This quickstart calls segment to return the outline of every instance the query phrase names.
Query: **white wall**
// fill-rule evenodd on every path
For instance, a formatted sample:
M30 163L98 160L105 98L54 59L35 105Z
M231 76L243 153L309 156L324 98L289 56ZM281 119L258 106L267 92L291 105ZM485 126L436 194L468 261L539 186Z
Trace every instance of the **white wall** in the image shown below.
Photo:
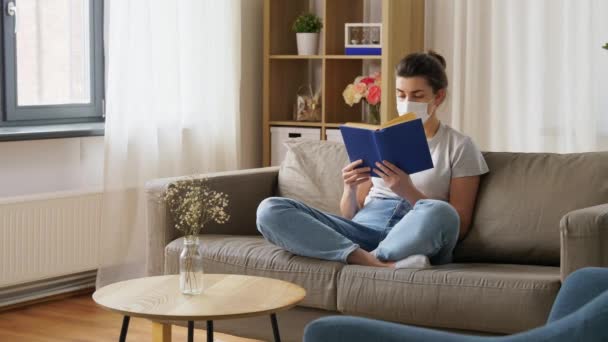
M103 182L103 137L87 137L85 138L74 138L22 141L8 142L0 142L0 198L62 191L81 190L101 187Z

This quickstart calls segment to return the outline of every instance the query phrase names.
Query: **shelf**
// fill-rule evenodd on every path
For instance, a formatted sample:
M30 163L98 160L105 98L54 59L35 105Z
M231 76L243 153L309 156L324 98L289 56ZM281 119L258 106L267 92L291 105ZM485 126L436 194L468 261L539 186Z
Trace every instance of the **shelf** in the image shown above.
M270 165L273 150L270 133L273 126L280 130L320 131L321 139L326 139L327 132L334 133L345 122L363 122L364 104L347 106L343 97L344 89L359 76L380 72L384 75L381 82L382 94L381 121L386 122L395 116L395 84L393 74L395 66L407 53L424 50L424 36L425 0L263 0L264 4L263 104L263 165ZM345 23L382 23L382 55L345 55ZM310 55L298 55L296 34L291 29L295 18L305 12L313 12L321 17L324 26L319 36L318 54ZM298 93L303 93L309 83L313 89L313 94L320 90L322 115L320 122L295 121L293 115Z
M296 37L295 33L291 30L292 25L296 18L301 14L309 11L310 7L310 0L270 0L266 1L267 7L265 10L267 14L269 22L267 24L269 29L266 33L269 45L269 55L289 55L297 53Z
M320 55L270 55L269 57L270 59L279 60L319 60L323 59L340 60L381 60L382 56L378 55L328 55L324 56Z
M303 127L322 127L322 123L320 122L315 122L295 121L271 121L270 120L269 125L274 126L291 126L298 127L296 126Z
M269 65L270 70L269 85L270 94L282 94L279 96L270 96L268 99L268 119L272 122L287 122L293 119L294 106L298 92L302 86L311 85L314 92L321 89L322 67L322 60L316 59L293 59L271 59Z
M346 23L360 23L364 21L364 0L333 0L329 1L326 1L326 11L325 16L328 20L324 23L325 37L326 41L325 50L325 54L330 55L339 55L344 53L344 28Z
M270 59L285 59L296 60L305 59L303 60L310 59L322 59L323 57L324 56L316 55L272 55L271 54Z
M324 57L327 59L336 59L341 60L339 59L359 60L381 60L382 56L378 55L360 55L356 56L352 55L328 55Z
M362 104L357 104L351 107L346 104L342 95L346 86L354 81L356 77L362 75L364 60L356 59L347 59L345 60L327 60L326 65L325 92L325 122L335 124L345 122L352 122L361 120L362 114Z

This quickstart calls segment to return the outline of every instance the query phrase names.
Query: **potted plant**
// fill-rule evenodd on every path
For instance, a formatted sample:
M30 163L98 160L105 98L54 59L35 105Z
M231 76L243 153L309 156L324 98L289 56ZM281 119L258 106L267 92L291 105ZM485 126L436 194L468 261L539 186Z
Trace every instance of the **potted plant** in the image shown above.
M292 29L296 34L298 51L298 55L316 55L318 49L319 33L323 26L321 19L316 15L312 13L304 13L297 17L293 24Z

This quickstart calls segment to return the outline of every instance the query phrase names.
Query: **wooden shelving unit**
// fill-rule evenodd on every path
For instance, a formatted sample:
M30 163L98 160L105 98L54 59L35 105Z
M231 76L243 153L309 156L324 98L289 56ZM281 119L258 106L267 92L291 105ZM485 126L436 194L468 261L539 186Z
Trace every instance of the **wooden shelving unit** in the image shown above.
M346 59L363 60L381 60L381 56L362 56L342 55L328 55L324 57L327 59L342 60Z
M362 106L348 107L341 96L344 88L366 69L371 67L382 71L382 94L381 121L385 122L396 116L393 69L400 59L407 54L416 51L422 51L424 44L424 0L265 0L264 17L264 68L263 91L263 165L270 165L270 127L275 126L312 127L320 128L321 140L326 138L326 129L334 129L344 122L360 121L362 116ZM382 35L382 56L344 56L344 23L364 22L364 9L370 6L379 6L381 11ZM301 56L297 55L296 36L291 30L291 25L298 15L312 10L323 19L324 27L320 35L319 55ZM293 107L298 87L305 84L311 84L320 87L322 95L322 118L320 122L304 122L292 121Z
M288 126L309 127L322 127L325 125L321 122L297 122L296 121L297 125L294 125L294 121L272 121L268 123L271 125L269 126ZM336 125L337 128L340 125Z
M306 56L294 55L272 55L271 54L270 59L294 59L298 60L303 59L301 60L316 59L323 59L324 57L325 56L313 55Z

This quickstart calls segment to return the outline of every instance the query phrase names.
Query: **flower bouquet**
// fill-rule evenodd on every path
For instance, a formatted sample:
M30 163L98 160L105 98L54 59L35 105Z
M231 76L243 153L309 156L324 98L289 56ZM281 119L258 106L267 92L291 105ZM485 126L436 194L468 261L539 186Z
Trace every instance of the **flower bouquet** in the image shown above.
M367 104L367 115L364 121L371 124L379 124L380 122L381 81L381 74L377 72L367 76L358 76L353 83L347 85L347 86L343 92L343 97L346 104L352 107L353 105L358 103L362 100Z

